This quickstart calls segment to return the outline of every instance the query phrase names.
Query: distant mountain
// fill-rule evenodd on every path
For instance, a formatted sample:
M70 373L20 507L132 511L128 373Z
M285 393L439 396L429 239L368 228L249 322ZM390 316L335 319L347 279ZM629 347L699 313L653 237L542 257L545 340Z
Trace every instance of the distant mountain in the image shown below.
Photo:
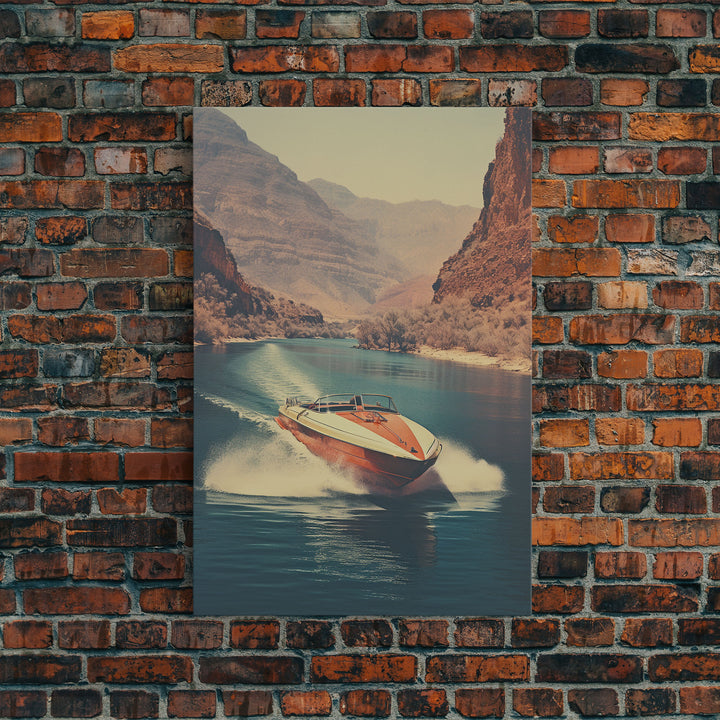
M448 205L436 200L393 203L382 200L358 197L345 187L322 179L314 179L307 183L317 192L327 205L352 219L366 224L381 249L391 254L408 269L411 276L434 274L451 253L457 249L460 239L466 235L478 216L479 207ZM478 198L481 185L478 181Z
M320 311L307 305L275 296L263 288L250 286L238 270L235 260L225 244L222 235L214 228L207 217L196 209L194 216L195 333L196 339L202 342L220 341L230 337L243 337L255 335L286 333L290 329L294 332L303 327L316 331L323 327L324 321Z
M334 317L350 317L359 315L375 302L378 293L390 285L409 277L407 270L391 255L378 247L366 223L355 220L328 206L310 186L298 180L296 174L273 156L248 139L247 134L231 119L219 110L204 108L196 111L194 133L194 204L222 235L241 272L249 283L260 285L273 293L307 303Z
M432 285L434 277L430 275L422 275L389 287L378 298L370 309L370 314L383 313L389 310L396 310L406 308L414 308L424 306L431 302L433 296Z
M529 302L531 257L531 113L524 109L508 109L505 118L505 134L497 145L495 159L489 166L484 180L483 191L484 206L477 221L463 242L461 248L444 263L433 286L435 291L433 302L440 302L449 297L467 297L475 307L497 307L520 297Z

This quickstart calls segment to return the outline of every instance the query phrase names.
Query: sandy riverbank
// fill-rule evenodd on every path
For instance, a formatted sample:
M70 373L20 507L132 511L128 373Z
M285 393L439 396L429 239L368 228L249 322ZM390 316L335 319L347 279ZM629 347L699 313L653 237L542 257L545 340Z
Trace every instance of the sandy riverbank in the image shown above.
M470 352L460 348L456 348L445 350L423 345L416 350L414 354L438 360L448 360L454 362L483 367L495 367L499 369L526 374L531 374L531 362L529 358L525 360L519 359L512 360L484 355L478 352Z

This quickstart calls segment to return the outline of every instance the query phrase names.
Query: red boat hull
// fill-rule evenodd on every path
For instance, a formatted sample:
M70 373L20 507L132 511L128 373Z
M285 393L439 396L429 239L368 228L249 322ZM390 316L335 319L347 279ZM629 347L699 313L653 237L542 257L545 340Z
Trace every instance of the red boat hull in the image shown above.
M314 454L331 463L357 468L373 475L379 475L388 480L397 488L408 484L419 477L435 464L439 452L422 461L395 457L345 442L318 432L304 426L294 420L283 415L279 415L276 420L281 427L288 430Z

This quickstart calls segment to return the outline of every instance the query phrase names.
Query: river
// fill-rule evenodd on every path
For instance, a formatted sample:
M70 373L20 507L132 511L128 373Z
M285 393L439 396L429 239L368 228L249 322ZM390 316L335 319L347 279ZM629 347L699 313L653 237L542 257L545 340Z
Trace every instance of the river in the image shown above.
M202 614L258 616L417 615L522 615L530 612L530 379L527 375L404 354L356 349L352 340L294 339L195 347L195 401L194 612ZM324 463L275 422L278 407L287 396L314 397L346 391L391 394L401 413L430 429L444 445L435 467L400 493L371 491L359 485L352 475Z

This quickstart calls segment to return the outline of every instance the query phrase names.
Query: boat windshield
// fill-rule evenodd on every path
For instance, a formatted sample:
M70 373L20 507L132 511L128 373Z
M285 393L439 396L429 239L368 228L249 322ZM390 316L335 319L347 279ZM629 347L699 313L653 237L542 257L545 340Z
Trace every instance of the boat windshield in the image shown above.
M310 408L319 412L336 412L361 410L387 412L388 413L397 413L398 411L391 397L386 395L369 394L334 394L320 397L311 404Z

